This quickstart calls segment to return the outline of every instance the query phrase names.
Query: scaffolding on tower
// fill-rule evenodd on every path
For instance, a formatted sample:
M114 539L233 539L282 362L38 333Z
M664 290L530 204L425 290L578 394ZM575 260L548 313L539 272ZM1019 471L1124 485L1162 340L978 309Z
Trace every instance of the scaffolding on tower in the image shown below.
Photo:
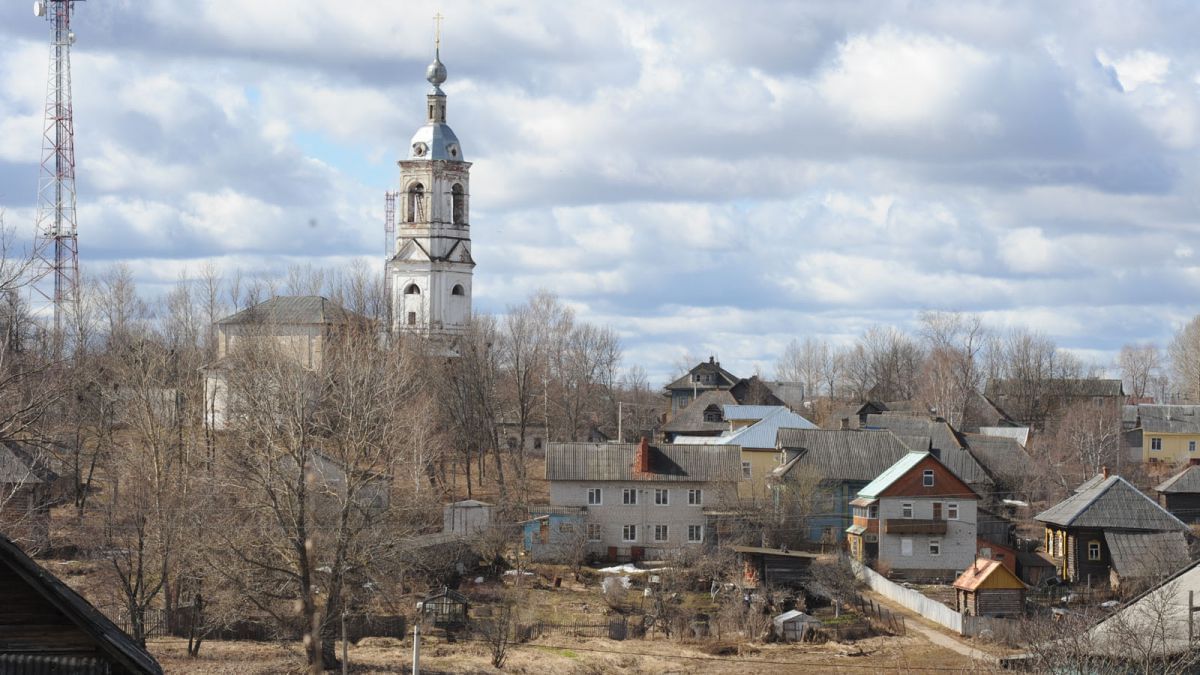
M386 191L385 196L385 215L384 219L385 235L385 258L384 281L387 328L389 335L392 330L392 286L391 271L387 263L395 253L395 211L396 199L399 193L395 191Z
M73 112L71 90L70 48L76 37L71 29L71 16L76 0L40 0L34 4L34 14L47 20L51 27L50 57L35 231L34 262L36 266L33 287L53 305L54 343L58 349L63 345L63 325L68 315L77 316L80 304L77 229Z

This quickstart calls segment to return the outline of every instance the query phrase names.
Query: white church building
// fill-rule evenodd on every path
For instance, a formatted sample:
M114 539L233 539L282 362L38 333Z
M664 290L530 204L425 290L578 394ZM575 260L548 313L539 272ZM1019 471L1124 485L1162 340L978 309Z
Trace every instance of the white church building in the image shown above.
M398 220L391 252L385 271L390 299L392 331L408 331L433 337L458 335L463 332L471 315L472 275L475 264L470 249L469 171L471 164L465 161L461 145L446 121L446 96L440 87L448 76L437 49L434 60L427 69L426 78L432 86L427 96L427 122L412 136L407 158L399 161L400 172Z

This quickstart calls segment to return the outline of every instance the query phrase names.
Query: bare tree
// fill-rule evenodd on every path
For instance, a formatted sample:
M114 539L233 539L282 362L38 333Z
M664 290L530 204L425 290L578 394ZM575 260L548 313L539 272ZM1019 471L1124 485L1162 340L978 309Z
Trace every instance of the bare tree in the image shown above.
M776 365L775 374L778 380L800 382L804 385L804 393L807 398L814 398L823 387L834 379L829 376L834 367L834 352L826 341L809 336L800 341L793 339L788 345ZM826 395L833 396L831 384Z
M1161 357L1159 348L1151 343L1138 345L1128 344L1122 347L1118 359L1118 363L1128 395L1136 399L1141 399L1147 396L1159 375L1161 367Z
M1172 377L1175 390L1188 402L1200 402L1200 316L1199 314L1177 332L1168 348Z
M982 382L982 371L978 363L978 357L986 342L987 332L979 315L966 315L954 312L924 312L921 316L921 335L926 344L927 357L923 365L920 386L920 398L956 429L962 427L974 395L980 389Z

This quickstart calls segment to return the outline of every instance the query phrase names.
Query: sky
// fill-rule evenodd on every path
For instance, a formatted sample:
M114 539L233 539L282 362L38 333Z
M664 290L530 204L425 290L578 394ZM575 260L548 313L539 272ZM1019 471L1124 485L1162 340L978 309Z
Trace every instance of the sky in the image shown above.
M612 326L623 338L626 366L641 365L654 381L665 380L682 358L714 355L736 374L767 373L790 340L812 335L846 345L873 323L912 329L922 310L975 311L995 326L1039 329L1087 361L1107 367L1125 342L1166 342L1200 305L1200 53L1193 47L1200 6L1192 2L654 2L271 0L93 0L76 4L72 53L81 268L91 275L120 260L129 265L142 290L152 296L211 262L223 270L279 275L290 265L383 267L383 192L395 188L409 138L424 121L425 69L433 54L433 14L442 12L449 118L471 166L475 310L499 314L540 288L552 289L584 319ZM32 236L48 58L49 26L20 1L0 5L0 202L7 224Z

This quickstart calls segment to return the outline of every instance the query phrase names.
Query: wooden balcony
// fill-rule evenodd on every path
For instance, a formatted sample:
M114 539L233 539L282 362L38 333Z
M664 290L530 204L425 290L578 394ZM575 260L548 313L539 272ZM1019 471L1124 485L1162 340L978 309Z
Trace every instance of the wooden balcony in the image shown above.
M885 534L947 534L947 520L891 518L885 521Z

